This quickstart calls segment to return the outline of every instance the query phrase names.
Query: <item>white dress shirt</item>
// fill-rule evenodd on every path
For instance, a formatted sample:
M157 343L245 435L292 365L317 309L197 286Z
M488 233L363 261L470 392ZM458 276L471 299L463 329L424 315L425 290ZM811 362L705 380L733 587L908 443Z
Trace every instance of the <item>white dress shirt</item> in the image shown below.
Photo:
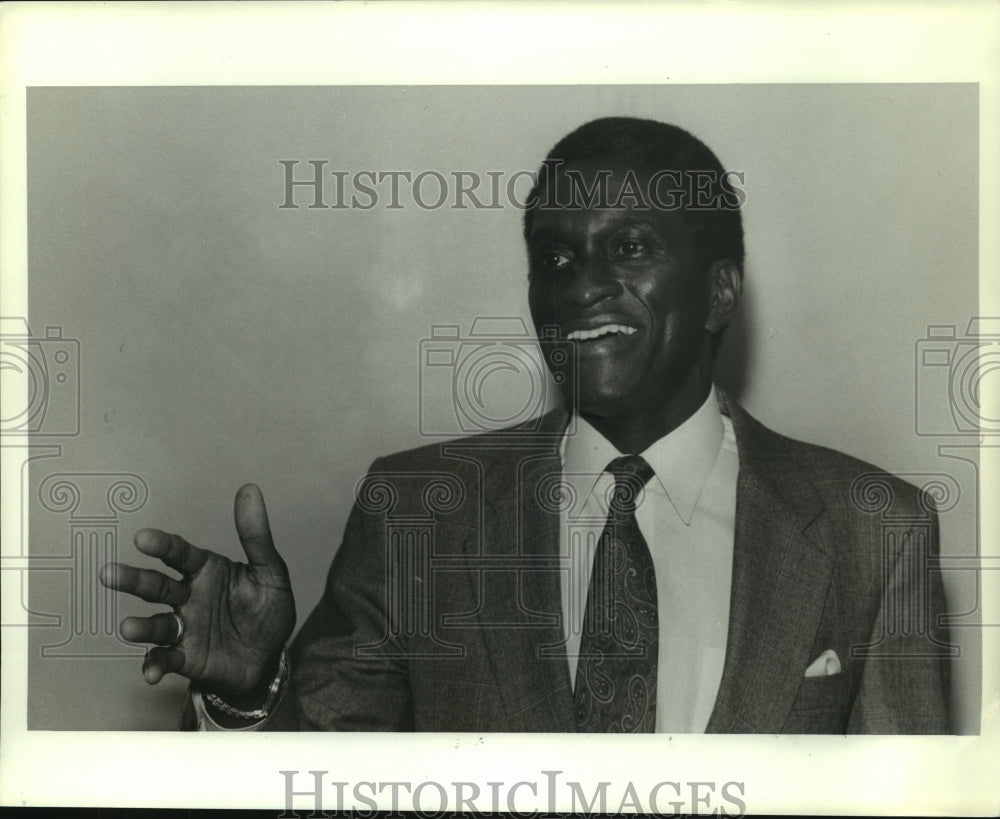
M731 586L738 456L731 421L720 413L714 387L703 405L679 427L641 453L655 472L637 502L636 519L650 549L657 579L659 639L656 732L699 733L705 731L719 687L726 649ZM568 566L562 574L562 611L571 679L574 684L594 548L607 520L607 498L615 479L603 469L622 453L582 418L577 418L574 433L564 436L561 447L564 487L568 487L560 524L561 554Z

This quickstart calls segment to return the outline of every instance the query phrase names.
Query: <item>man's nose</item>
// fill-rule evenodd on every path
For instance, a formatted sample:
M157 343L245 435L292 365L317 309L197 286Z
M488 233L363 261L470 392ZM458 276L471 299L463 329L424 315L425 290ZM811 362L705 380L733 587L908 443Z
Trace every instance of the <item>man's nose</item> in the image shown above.
M593 259L578 259L571 279L567 284L565 295L566 299L579 306L586 308L598 303L604 299L616 296L620 291L621 286L619 281L601 260Z

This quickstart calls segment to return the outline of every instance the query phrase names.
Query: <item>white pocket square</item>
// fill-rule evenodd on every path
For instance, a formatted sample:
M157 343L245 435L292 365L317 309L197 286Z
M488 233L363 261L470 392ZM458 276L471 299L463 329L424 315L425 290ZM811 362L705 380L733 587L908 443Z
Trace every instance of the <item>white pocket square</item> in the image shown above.
M808 666L805 672L805 678L834 675L841 671L841 664L835 651L827 649Z

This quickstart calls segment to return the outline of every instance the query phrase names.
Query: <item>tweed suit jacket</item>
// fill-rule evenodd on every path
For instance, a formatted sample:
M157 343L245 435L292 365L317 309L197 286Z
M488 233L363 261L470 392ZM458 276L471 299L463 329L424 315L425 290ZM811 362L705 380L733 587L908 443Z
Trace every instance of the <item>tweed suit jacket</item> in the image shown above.
M377 460L360 488L322 598L290 647L291 682L264 730L463 731L575 732L571 686L561 626L559 522L551 492L561 473L558 445L567 415L553 412L534 425L430 446ZM947 733L948 645L940 619L945 606L940 574L925 569L937 553L937 519L932 507L912 485L841 453L788 439L765 428L720 391L720 407L732 419L739 455L730 618L724 670L707 732L738 733ZM829 676L804 676L809 663L826 650L836 651L842 671Z

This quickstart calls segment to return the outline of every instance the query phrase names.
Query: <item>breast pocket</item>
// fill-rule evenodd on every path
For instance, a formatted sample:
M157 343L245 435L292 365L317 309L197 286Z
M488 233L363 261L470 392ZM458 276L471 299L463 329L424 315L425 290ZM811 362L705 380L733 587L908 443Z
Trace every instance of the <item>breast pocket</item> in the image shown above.
M853 700L852 674L845 672L832 675L817 677L804 677L788 717L782 729L783 733L816 733L845 734Z

